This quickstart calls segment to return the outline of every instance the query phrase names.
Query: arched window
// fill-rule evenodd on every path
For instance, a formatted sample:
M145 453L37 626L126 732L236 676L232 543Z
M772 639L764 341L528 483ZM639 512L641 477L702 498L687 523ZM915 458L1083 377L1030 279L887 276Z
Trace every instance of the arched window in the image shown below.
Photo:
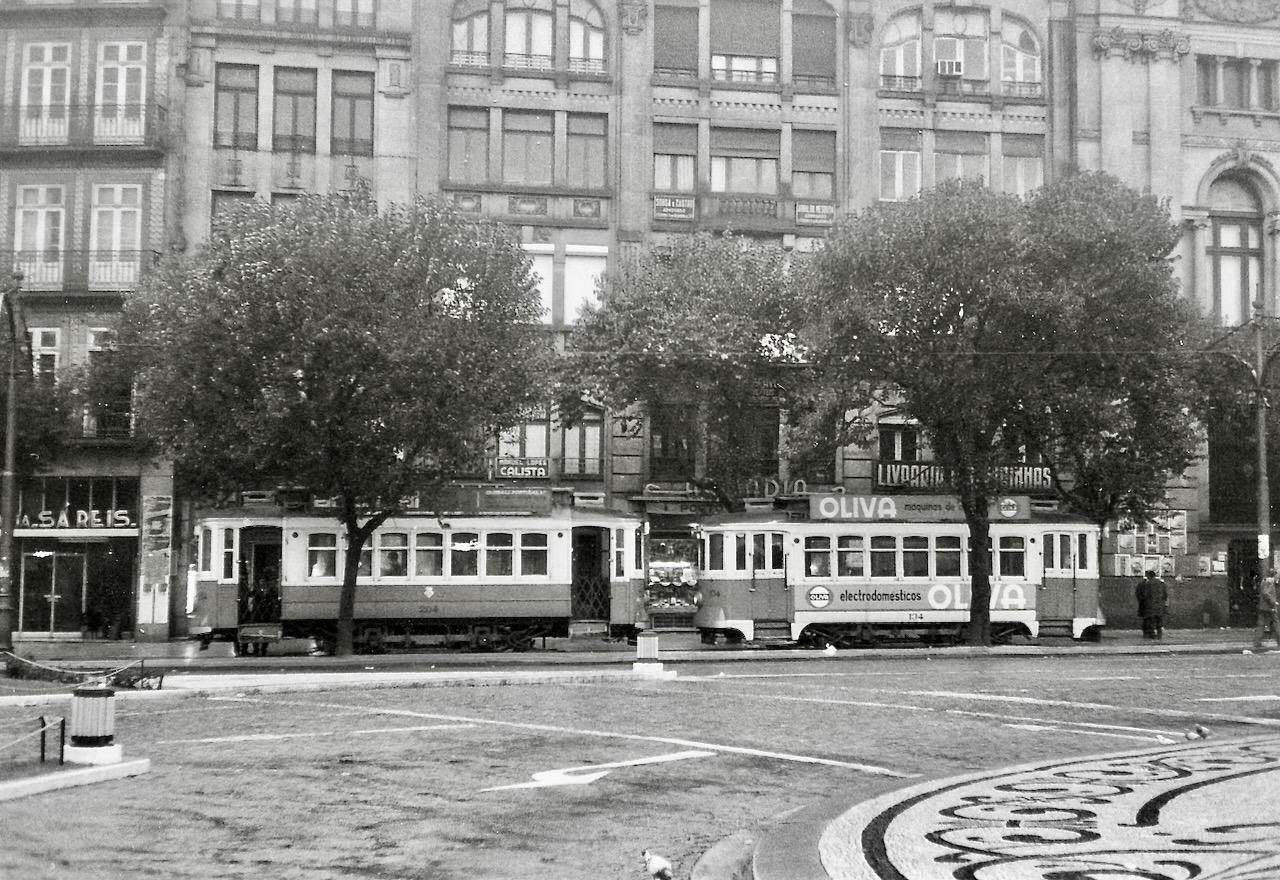
M902 91L919 91L922 86L920 61L921 25L919 13L913 12L891 18L884 31L880 62L880 87L885 90Z
M604 48L604 27L602 15L597 7L588 0L571 0L569 10L569 63L571 71L594 73L603 73L605 69Z
M1207 252L1213 296L1213 316L1224 326L1237 326L1249 318L1253 302L1262 298L1262 204L1254 188L1243 177L1221 177L1210 186L1210 238Z
M484 0L462 0L454 5L452 20L452 41L450 62L454 64L485 66L489 65L489 16L488 7Z
M536 69L549 69L553 66L554 46L554 14L550 0L512 0L505 8L505 50L504 67Z
M1041 67L1041 50L1038 42L1030 29L1016 20L1006 20L1002 28L1002 66L1001 77L1005 95L1024 97L1041 97L1043 93Z

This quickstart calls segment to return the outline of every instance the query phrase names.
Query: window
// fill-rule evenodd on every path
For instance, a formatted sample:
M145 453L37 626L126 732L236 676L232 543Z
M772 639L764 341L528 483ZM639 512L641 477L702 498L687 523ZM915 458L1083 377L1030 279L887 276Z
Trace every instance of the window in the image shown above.
M215 147L249 150L257 150L258 80L258 67L246 65L219 64L216 69L215 80L215 124L214 143Z
M200 534L200 555L199 570L204 573L212 573L212 555L213 551L212 544L213 537L212 530L208 528L202 528Z
M222 569L221 580L226 581L235 581L237 573L235 562L235 546L237 533L235 529L228 528L222 530L223 534L221 558L222 556Z
M870 541L870 574L872 578L893 578L897 576L897 539L892 536L871 536Z
M260 0L218 0L217 14L219 18L237 20L259 21L260 17Z
M1249 84L1250 64L1246 59L1224 59L1220 66L1221 76L1221 85L1220 90L1221 98L1220 105L1234 109L1244 109L1250 105L1249 96L1250 91Z
M15 237L16 261L18 270L23 273L25 283L44 286L61 284L62 279L65 217L63 188L59 186L20 186L17 193L17 211Z
M472 532L457 532L452 534L450 545L449 562L451 575L456 577L479 576L479 534Z
M805 541L805 571L808 577L829 577L831 572L831 538L827 536L806 536Z
M696 7L665 6L659 4L654 7L654 71L656 75L686 79L696 78L698 71L698 26L699 12Z
M881 425L878 430L878 457L879 461L902 462L913 462L923 460L921 430L915 426L893 425L887 426Z
M921 155L919 150L895 149L882 149L879 154L880 164L880 199L884 201L898 201L910 199L919 194L921 187Z
M388 532L379 534L377 548L378 569L377 576L382 578L407 577L408 573L408 534L399 532Z
M448 120L448 172L450 182L484 182L488 177L488 158L489 112L483 109L461 108L450 108Z
M607 117L603 115L569 114L567 118L567 130L568 186L599 189L606 187L606 129Z
M834 88L836 83L837 23L833 9L823 0L799 0L793 3L791 24L792 36L792 80L797 88L816 87L827 89Z
M276 68L275 77L273 151L281 152L315 154L316 148L317 71L304 69Z
M1251 304L1260 297L1262 278L1262 206L1251 185L1241 179L1226 177L1215 181L1210 188L1211 216L1209 230L1208 254L1213 286L1213 312L1223 326L1239 326L1251 315Z
M553 119L551 113L512 111L508 110L503 113L503 178L505 182L526 185L549 185L552 180Z
M32 372L37 381L50 385L54 383L60 363L60 330L55 328L46 328L32 327L27 330L32 359Z
M780 153L780 133L776 131L762 131L743 129L711 129L711 188L713 192L746 193L773 195L778 191L778 157Z
M654 190L661 191L692 192L695 187L695 167L697 148L697 127L690 125L673 125L657 123L653 127L654 159Z
M520 535L520 575L525 576L546 576L549 572L549 536L544 533L525 533Z
M989 92L988 55L988 20L985 12L952 8L948 10L938 10L935 16L934 50L939 92L946 94L985 94Z
M1022 136L1005 134L1002 140L1002 190L1007 193L1024 197L1040 187L1043 182L1043 138L1036 136Z
M223 215L252 200L254 193L239 191L213 191L211 195L211 221L216 228L220 219Z
M526 420L523 424L517 425L502 432L498 441L498 457L503 458L548 458L550 427L549 419L544 412Z
M880 54L880 87L887 90L902 91L919 91L922 85L920 55L921 41L921 26L919 12L894 17L885 27Z
M331 153L335 155L374 156L373 132L374 75L370 73L336 71L333 75L333 96Z
M1198 56L1196 61L1197 81L1197 103L1202 106L1236 110L1263 110L1274 111L1280 108L1277 104L1277 75L1280 65L1277 61L1234 57Z
M1215 106L1219 103L1218 96L1218 58L1211 56L1197 56L1196 62L1197 72L1197 99L1200 104L1206 106Z
M144 132L145 106L146 46L140 42L127 43L102 43L99 48L94 125L96 141L100 143L115 142L127 142L140 138Z
M1049 576L1071 576L1077 573L1092 570L1089 535L1084 534L1062 533L1048 533L1043 536L1044 544L1044 564L1045 574Z
M793 164L792 185L793 195L797 198L831 200L835 195L836 137L834 132L794 130L792 136L792 160Z
M949 178L961 178L986 182L989 176L988 165L989 148L986 134L977 133L946 131L936 132L934 161L936 182L941 182Z
M936 536L935 541L935 577L960 577L962 572L962 544L960 536Z
M331 578L337 576L337 535L333 533L315 533L308 536L308 579Z
M710 0L710 38L712 79L742 83L776 83L778 79L778 60L780 53L781 16L778 4L759 0Z
M528 6L523 8L507 5L504 18L505 32L504 66L531 69L550 69L553 64L553 44L554 18L549 0L526 0Z
M500 532L491 532L486 535L485 544L485 575L489 577L504 576L511 576L514 572L514 539L512 533Z
M604 51L604 28L602 16L598 8L587 0L570 0L569 9L569 60L570 70L578 72L601 73L605 72Z
M696 444L693 413L690 408L678 406L664 406L655 408L650 414L649 430L650 478L660 480L676 480L685 479L693 475Z
M929 563L930 557L929 538L925 536L903 536L902 541L903 576L921 578L929 576Z
M563 449L560 468L562 475L599 477L603 472L603 414L597 410L586 411L575 423L564 427L562 434Z
M780 572L784 570L785 562L784 542L785 536L781 533L764 533L752 535L753 549L753 570L758 571Z
M567 245L565 256L564 271L563 324L577 323L585 304L598 304L598 292L600 280L606 273L608 248L604 246Z
M134 283L137 279L140 256L141 215L141 187L136 185L97 185L92 188L92 209L90 234L92 245L89 261L90 282L99 284Z
M999 578L1021 578L1026 576L1025 560L1026 562L1025 538L1018 536L1000 536L999 541Z
M460 0L454 6L452 20L452 36L450 62L454 64L484 66L489 65L489 9L485 0Z
M864 538L860 536L852 536L846 535L837 537L837 576L842 577L861 578L865 576Z
M23 56L20 141L24 143L64 143L68 133L70 66L70 45L61 43L26 44Z
M747 536L744 534L738 534L734 536L734 560L733 571L744 572L748 570L747 565Z
M414 534L414 563L416 577L442 577L444 572L444 546L442 534L433 532Z
M277 0L276 20L280 23L314 25L318 23L317 0Z
M548 244L532 243L522 246L531 259L531 271L539 291L544 312L543 319L545 323L553 323L554 316L554 245Z
M1004 94L1022 97L1040 97L1043 93L1041 82L1040 47L1032 31L1017 21L1006 19L1002 27L1001 81Z
M371 28L375 27L375 0L336 0L334 10L334 24L338 27Z

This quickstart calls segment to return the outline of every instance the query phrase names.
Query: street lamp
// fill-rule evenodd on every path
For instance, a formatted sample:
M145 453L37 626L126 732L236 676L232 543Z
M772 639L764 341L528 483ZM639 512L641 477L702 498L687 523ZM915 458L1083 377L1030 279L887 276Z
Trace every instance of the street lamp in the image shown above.
M13 574L12 555L15 508L16 404L19 341L17 311L22 275L14 272L7 290L0 291L0 309L7 311L10 342L8 368L3 469L0 473L0 651L13 652Z

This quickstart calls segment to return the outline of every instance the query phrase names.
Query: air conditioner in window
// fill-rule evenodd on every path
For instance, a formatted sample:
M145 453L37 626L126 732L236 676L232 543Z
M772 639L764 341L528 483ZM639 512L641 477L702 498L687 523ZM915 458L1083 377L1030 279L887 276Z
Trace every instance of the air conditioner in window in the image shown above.
M939 76L958 77L963 75L963 60L937 60L937 72Z

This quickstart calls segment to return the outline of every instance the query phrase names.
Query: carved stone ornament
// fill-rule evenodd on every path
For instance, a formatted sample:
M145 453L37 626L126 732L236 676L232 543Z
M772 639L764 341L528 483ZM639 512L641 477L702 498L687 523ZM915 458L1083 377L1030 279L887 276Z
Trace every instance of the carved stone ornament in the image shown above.
M1140 61L1147 62L1161 58L1170 58L1176 62L1190 53L1190 39L1185 35L1166 29L1158 33L1130 31L1116 25L1112 30L1098 33L1093 38L1093 48L1095 55L1104 56L1121 53L1127 61Z
M871 44L874 28L874 19L872 15L867 13L856 13L848 16L848 40L851 47L864 48Z
M1201 13L1213 20L1247 24L1265 22L1280 19L1280 5L1273 0L1190 0Z
M631 36L637 35L643 32L648 14L648 0L620 0L621 23L625 33Z

